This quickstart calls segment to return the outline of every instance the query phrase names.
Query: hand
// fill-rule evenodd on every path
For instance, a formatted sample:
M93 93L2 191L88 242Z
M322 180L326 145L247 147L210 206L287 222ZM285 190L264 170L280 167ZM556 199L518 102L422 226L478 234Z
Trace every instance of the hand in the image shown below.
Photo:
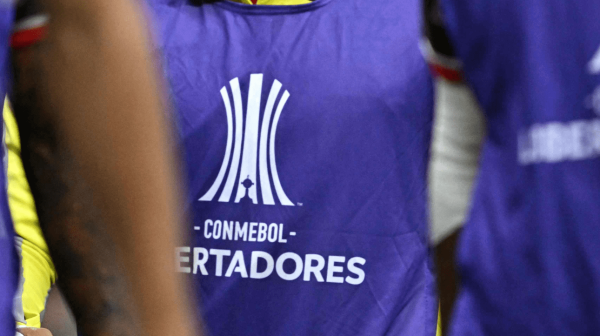
M23 328L18 328L17 335L18 336L22 336L20 335L27 336L53 336L51 332L47 329L43 328L37 328L21 327Z

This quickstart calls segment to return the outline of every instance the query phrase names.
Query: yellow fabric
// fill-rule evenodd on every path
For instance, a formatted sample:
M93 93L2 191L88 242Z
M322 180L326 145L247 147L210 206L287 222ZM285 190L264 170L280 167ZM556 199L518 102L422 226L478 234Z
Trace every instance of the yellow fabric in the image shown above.
M258 0L256 5L297 5L309 3L312 1L310 0ZM254 4L249 0L233 0L233 1L251 5Z
M8 202L16 233L19 237L23 238L21 257L24 282L23 287L22 300L23 310L28 327L41 327L41 314L44 310L48 293L56 278L56 272L40 228L35 206L25 175L20 155L21 151L19 135L17 125L7 100L6 99L3 114L6 133L5 140L8 151L8 167L7 171L8 181Z
M441 323L442 322L441 315L441 309L439 309L438 312L438 320L437 327L436 336L442 336Z

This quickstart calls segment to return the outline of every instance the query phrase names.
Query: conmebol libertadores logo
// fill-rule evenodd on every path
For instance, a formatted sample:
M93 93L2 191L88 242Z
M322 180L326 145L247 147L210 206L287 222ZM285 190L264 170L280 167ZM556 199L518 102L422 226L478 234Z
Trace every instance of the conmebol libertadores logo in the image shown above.
M225 179L224 186L218 198L219 202L245 202L258 204L257 187L257 177L260 185L262 203L268 205L276 205L271 185L271 181L278 199L281 205L290 206L294 205L285 194L280 182L276 164L275 142L278 123L283 109L290 95L287 90L280 96L282 85L277 79L273 81L264 111L261 111L261 98L263 79L263 74L252 74L250 78L246 114L244 112L239 82L238 78L231 79L230 84L233 102L225 85L220 91L224 104L227 120L227 140L224 158L217 176L211 187L199 200L213 202ZM260 115L262 114L262 123L259 128ZM232 115L232 101L235 113ZM235 191L235 198L231 197ZM224 178L228 170L227 178Z

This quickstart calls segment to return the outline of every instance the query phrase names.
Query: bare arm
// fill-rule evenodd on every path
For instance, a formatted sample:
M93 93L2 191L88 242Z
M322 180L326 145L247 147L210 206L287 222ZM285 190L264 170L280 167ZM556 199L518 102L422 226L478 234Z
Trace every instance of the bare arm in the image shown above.
M15 90L14 96L15 112L22 138L22 155L25 168L37 206L40 223L56 265L60 286L65 289L69 301L75 312L79 328L84 334L95 335L97 330L103 330L98 335L110 335L110 330L123 330L125 335L135 335L139 326L125 279L123 268L117 261L116 246L107 233L105 224L96 206L92 203L89 188L81 177L73 158L58 136L52 111L42 101L39 90L35 84L40 72L40 62L42 44L16 50L14 56Z
M459 278L456 265L456 249L458 238L460 234L460 230L458 230L439 243L435 248L435 258L438 274L438 285L440 305L440 310L442 330L442 335L447 335L449 332L449 326L453 309L457 296L460 281Z
M78 1L54 0L46 2L51 19L48 38L44 43L17 50L14 56L15 90L15 112L21 133L24 165L38 209L40 220L59 274L59 282L75 314L79 328L86 335L194 335L183 287L176 278L173 265L173 248L176 244L178 223L176 182L159 89L159 84L149 51L149 43L140 11L131 1L97 0Z

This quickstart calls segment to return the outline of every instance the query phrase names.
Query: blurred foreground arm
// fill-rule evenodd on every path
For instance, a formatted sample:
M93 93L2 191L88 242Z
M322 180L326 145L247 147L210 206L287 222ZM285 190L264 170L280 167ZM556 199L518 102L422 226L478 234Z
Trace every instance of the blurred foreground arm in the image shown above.
M44 42L17 49L14 54L15 87L14 91L15 113L21 134L23 162L38 209L40 221L56 266L59 284L74 312L80 332L86 335L194 335L183 286L175 276L173 261L180 218L173 155L157 73L150 52L150 43L142 12L132 0L48 0L43 2L51 18L47 38Z

